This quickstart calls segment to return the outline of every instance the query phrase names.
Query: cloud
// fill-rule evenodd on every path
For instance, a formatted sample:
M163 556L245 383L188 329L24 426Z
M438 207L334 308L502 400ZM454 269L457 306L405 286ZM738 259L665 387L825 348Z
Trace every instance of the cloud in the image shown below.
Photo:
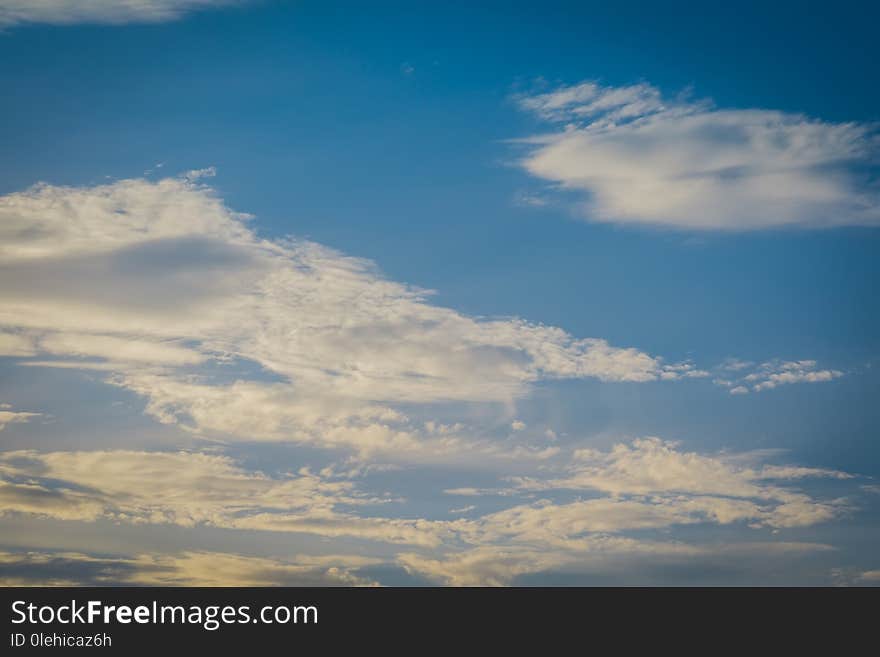
M434 557L413 553L402 553L390 561L353 554L300 555L272 558L222 552L189 550L162 554L149 552L130 555L102 555L68 551L0 551L0 586L374 586L380 583L368 573L372 567L401 565L409 571L439 584L458 586L502 586L536 573L563 573L567 581L586 576L600 582L612 577L666 583L661 574L673 570L679 575L688 570L710 582L721 573L762 577L761 568L777 569L799 557L830 551L830 546L815 543L769 542L692 546L671 542L654 542L615 538L596 539L589 551L579 554L548 553L522 548L476 548ZM864 579L852 578L859 583L874 584L870 570Z
M742 378L742 384L750 385L753 392L758 392L773 389L780 386L798 383L813 383L828 382L841 377L845 374L841 371L830 369L818 369L816 361L812 360L788 361L775 360L762 363L753 371Z
M614 445L608 452L591 449L576 449L570 469L574 474L568 478L549 482L553 486L582 488L588 487L614 494L630 493L643 494L670 492L722 495L732 497L768 497L757 482L776 479L787 480L807 477L852 478L847 473L826 469L768 465L757 467L743 466L740 458L730 454L710 455L680 451L678 443L650 437Z
M0 0L0 28L21 24L40 23L63 25L81 23L104 24L146 23L166 22L176 20L193 11L237 4L243 0Z
M196 364L206 360L206 356L194 350L179 346L172 341L150 340L142 340L106 335L95 335L72 333L55 333L47 335L38 342L44 352L82 357L111 358L117 363L132 364L148 364L164 366L180 366Z
M169 554L142 554L129 557L104 557L72 552L0 552L0 586L112 586L116 585L181 586L367 586L376 584L372 580L353 574L352 569L373 564L376 560L352 555L296 556L282 560L215 552L189 551Z
M858 579L861 582L868 583L874 585L880 586L880 570L873 570L871 571L865 571L859 574Z
M0 404L0 431L2 431L7 425L17 423L24 423L29 422L32 418L41 416L41 413L23 412L19 412L8 410L10 408L8 404Z
M375 586L375 581L353 574L352 570L375 564L378 560L355 555L325 555L317 556L301 555L281 560L212 552L185 552L178 555L143 555L136 558L137 572L129 581L134 584L159 586Z
M3 512L72 521L110 520L120 523L204 526L243 531L289 532L316 535L329 540L351 538L386 546L383 558L349 556L332 563L297 558L293 567L216 554L156 555L86 565L91 575L81 575L74 565L61 570L58 559L50 560L51 570L70 573L71 581L59 579L54 583L107 582L183 585L214 585L278 580L323 582L322 577L338 578L340 583L361 583L352 570L361 566L397 563L438 583L458 585L501 585L532 574L570 572L604 576L633 564L656 566L718 555L719 547L631 536L632 532L666 532L676 527L742 524L754 529L765 527L778 531L830 521L850 511L843 499L818 500L792 484L812 477L847 481L852 475L829 469L760 463L761 454L701 454L680 450L675 443L649 438L616 445L607 451L582 448L558 457L539 471L543 476L507 478L512 486L497 489L463 488L445 490L446 495L521 498L501 510L473 517L474 504L448 511L459 516L451 520L371 514L368 509L398 501L361 490L355 480L362 473L325 468L319 474L306 469L273 475L247 469L229 457L207 452L153 452L121 450L43 453L30 450L0 453L0 508ZM829 546L782 541L754 547L769 554L830 550ZM35 564L16 562L6 568L15 583L24 583ZM725 554L751 549L748 541L727 545ZM52 582L49 573L36 568L33 581ZM570 491L585 491L591 496L570 501Z
M552 569L560 565L560 560L557 555L522 549L510 548L478 548L439 558L434 558L414 553L404 553L399 556L400 562L411 572L427 576L432 580L446 585L457 586L500 586L507 585L518 575Z
M429 545L438 544L442 523L360 516L338 509L386 504L388 497L366 495L356 490L350 479L328 473L317 475L307 469L277 477L243 469L229 457L197 452L158 452L107 450L87 452L48 452L22 451L0 452L0 513L23 513L64 520L94 521L102 518L127 523L175 524L183 526L203 525L231 529L306 533L324 536L355 536L379 541Z
M836 370L820 370L816 368L816 362L811 360L804 360L791 362L780 362L776 361L765 363L755 372L745 377L747 381L756 382L752 389L758 391L776 388L781 385L806 382L807 383L826 382L843 376L843 372Z
M96 372L106 383L139 395L150 418L218 442L204 451L17 451L0 453L0 510L6 515L62 521L170 525L240 531L305 534L384 550L386 567L403 550L399 563L444 582L505 582L537 571L576 567L589 554L693 554L694 545L633 539L632 532L665 532L681 526L742 525L782 530L833 520L849 510L840 499L817 499L800 488L811 477L844 480L845 473L788 465L763 465L725 455L700 455L655 438L616 446L608 452L572 449L570 441L533 445L524 420L518 418L516 403L542 381L578 378L635 383L709 377L710 373L689 362L668 363L660 357L517 318L476 318L430 303L430 292L387 280L372 263L299 239L261 239L248 215L230 210L204 181L208 171L156 181L127 180L91 187L40 186L0 197L0 351L22 366L75 368ZM436 510L437 516L395 513L404 500L364 488L366 464L457 464L505 475L494 489L485 479L444 481L438 489L454 496L492 496L490 512L478 516L469 499L456 511ZM271 440L341 451L349 472L327 469L264 473L219 452L218 443ZM205 558L180 553L170 561L154 556L126 557L126 581L211 582ZM752 387L821 378L814 361L776 362L725 367L723 374ZM308 573L261 563L257 568L304 577L326 576L324 564L308 562ZM243 581L260 581L255 572L241 565Z
M443 494L458 496L471 496L471 497L487 495L495 495L510 494L510 490L489 488L463 487L443 489Z
M637 530L661 530L679 525L740 523L777 528L807 526L833 519L848 511L842 500L820 501L785 483L810 477L851 478L844 472L793 466L741 466L741 458L702 455L677 450L674 444L653 438L615 446L609 453L582 449L550 466L564 470L564 477L512 478L513 487L498 490L473 488L446 489L445 494L464 496L533 497L536 490L545 497L535 502L521 503L478 517L449 520L364 514L365 509L396 502L385 494L369 494L359 489L349 473L327 468L316 474L306 468L274 476L245 469L228 456L199 452L155 452L119 450L60 452L13 451L0 453L0 508L5 513L27 514L63 520L95 521L103 518L117 522L205 526L241 530L302 533L328 537L352 537L389 544L406 544L427 549L448 548L452 545L526 547L537 550L581 551L599 536ZM569 502L553 500L553 491L592 490L601 496Z
M468 505L458 508L449 509L449 514L466 514L478 508L474 505Z
M513 480L521 489L542 491L551 489L596 490L611 496L573 503L560 507L541 503L500 513L498 525L548 527L550 523L596 531L613 531L710 521L725 524L742 521L772 527L806 526L833 519L845 512L846 506L839 500L819 501L796 489L781 484L786 481L811 477L850 479L851 475L839 471L791 466L745 467L729 456L712 456L680 451L676 443L652 437L615 445L609 452L587 449L577 450L565 477L536 480L525 478Z
M11 332L0 331L0 356L23 357L32 356L36 354L34 341L31 337Z
M722 364L718 369L724 373L723 377L716 378L712 381L716 385L729 388L729 394L740 395L772 389L784 385L800 383L815 383L828 382L844 376L844 372L833 369L819 369L816 360L783 361L777 359L757 365L739 361Z
M16 357L42 356L22 364L104 370L113 373L108 381L146 397L148 413L165 423L178 423L196 433L222 432L225 439L299 441L368 452L419 448L426 441L425 424L403 414L398 406L455 403L511 403L541 380L591 378L611 382L645 382L703 375L689 363L670 363L632 347L617 347L600 338L575 338L562 329L514 318L476 319L428 302L429 292L386 280L373 264L304 240L262 240L248 224L251 216L228 209L198 173L154 182L139 179L81 188L42 185L0 197L0 347ZM429 452L457 447L466 437L448 435L434 440Z
M877 165L880 142L875 125L859 123L829 123L798 114L762 109L717 109L707 101L663 97L657 88L645 83L622 87L606 87L589 81L539 94L518 96L519 106L546 121L565 125L561 130L520 140L528 150L518 163L530 174L583 196L580 209L584 217L592 221L663 226L687 229L740 231L789 226L823 228L847 225L880 225L880 194L869 172Z
M435 556L407 553L399 554L399 560L410 572L421 575L439 584L454 586L505 586L522 582L524 576L539 574L562 574L566 584L622 582L638 585L668 585L684 575L693 579L687 580L703 584L731 583L722 579L733 571L737 577L731 582L741 584L745 581L768 582L762 570L769 569L775 572L798 557L831 551L832 547L825 544L783 541L727 544L689 545L673 541L647 541L621 537L599 536L579 545L577 551L543 550L520 546L492 548L481 547Z

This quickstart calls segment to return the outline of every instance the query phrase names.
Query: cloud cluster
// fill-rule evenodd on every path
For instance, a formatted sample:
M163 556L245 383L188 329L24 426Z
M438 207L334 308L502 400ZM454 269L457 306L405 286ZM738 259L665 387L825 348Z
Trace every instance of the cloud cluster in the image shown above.
M0 586L111 586L115 585L142 586L365 586L375 585L374 581L356 575L352 571L375 562L367 558L350 555L297 556L282 560L215 552L187 551L168 554L142 554L129 557L100 557L74 552L0 552Z
M743 521L756 526L783 527L806 526L832 519L846 510L842 500L819 501L798 490L783 486L783 482L812 477L847 479L852 475L838 471L788 466L745 467L737 459L680 451L677 444L652 437L615 445L608 453L585 448L576 451L564 477L538 480L522 479L515 480L520 488L531 490L595 490L611 496L568 504L568 515L577 515L580 519L600 523L603 531L639 527L653 527L709 521L724 524ZM516 518L534 523L541 520L546 507L539 505L522 509ZM512 528L516 524L510 517L501 520ZM559 517L559 522L575 521L573 517Z
M732 458L679 451L677 445L649 438L601 452L572 448L548 429L517 418L514 403L540 381L580 378L633 383L710 377L691 362L672 363L634 348L614 346L599 338L576 338L563 330L514 318L476 318L429 303L429 293L385 279L373 264L303 240L264 240L249 224L250 216L230 210L203 181L206 171L177 178L120 181L84 189L43 185L0 197L0 352L19 366L73 368L98 372L105 382L139 395L149 416L202 437L226 442L277 441L335 450L349 458L347 473L331 468L265 474L216 451L20 451L0 453L0 508L2 514L68 521L166 524L254 532L283 532L346 540L384 552L384 562L447 583L506 583L530 573L602 563L616 554L651 559L695 554L693 545L632 535L684 526L741 525L781 530L834 520L848 509L840 500L817 499L793 485L809 477L846 478L846 474L794 466L744 465ZM506 474L503 490L463 485L445 492L465 497L492 494L508 505L480 515L469 499L450 516L394 514L397 497L366 490L364 462L389 464L457 463ZM126 557L124 582L213 582L205 557L191 555ZM811 360L754 367L728 363L724 370L759 391L778 384L827 379ZM355 582L358 576L309 561L308 568L253 562L237 564L242 582L261 581L259 573ZM0 424L31 419L32 414L3 409Z
M366 513L367 508L396 502L386 495L365 493L352 478L359 475L326 469L317 474L305 469L276 477L245 469L227 456L195 452L137 452L122 450L83 452L53 452L17 451L0 453L0 507L6 513L82 521L109 519L117 522L211 526L224 529L300 533L332 538L350 537L392 547L385 559L450 583L500 583L518 575L578 564L597 555L666 555L699 553L699 547L681 542L632 537L632 532L665 530L684 525L742 525L778 529L809 526L835 519L849 510L843 499L817 500L791 484L807 478L849 479L846 473L812 468L760 464L744 465L743 455L704 455L679 450L675 444L650 437L614 447L606 452L582 448L551 465L561 476L509 478L512 486L504 490L450 489L446 493L469 497L495 493L512 499L511 506L483 515L474 515L475 504L464 507L456 519L408 518ZM592 497L567 501L565 491L591 491ZM397 555L392 546L409 546Z
M28 513L54 519L89 521L104 519L132 523L170 523L184 526L205 525L223 528L316 534L323 536L352 536L385 542L430 545L439 544L443 524L355 514L350 508L388 503L388 496L368 496L356 490L351 479L325 471L318 475L305 468L278 478L244 469L227 456L195 452L146 452L111 450L83 452L50 452L20 451L0 452L0 513Z
M785 385L800 383L815 383L828 382L843 376L843 371L832 369L820 369L815 360L784 361L774 360L754 366L750 363L734 361L721 367L723 376L714 380L715 384L729 388L730 394L739 395L769 390Z
M106 24L144 23L164 22L178 19L193 11L240 3L243 0L0 0L0 28L26 23L70 24L83 23Z
M157 181L127 180L85 189L44 185L0 197L0 346L7 355L43 357L22 364L112 371L112 382L146 397L148 412L163 422L178 423L195 432L220 432L245 440L291 440L366 451L417 446L425 439L398 409L399 404L510 402L526 393L534 382L550 379L595 378L604 381L645 382L703 375L690 364L668 363L632 347L616 347L599 338L575 338L563 330L518 319L478 319L428 303L428 293L384 279L370 262L353 258L311 242L262 240L248 225L249 216L229 210L216 195L193 175Z
M447 494L475 497L484 495L509 496L535 491L543 497L535 502L517 505L473 519L460 519L451 524L468 547L435 554L403 553L399 558L406 567L439 582L454 585L507 585L518 577L538 572L590 572L598 576L607 575L609 568L621 567L620 576L636 564L670 564L720 558L736 561L750 555L763 558L830 550L828 545L783 541L768 543L738 542L722 547L634 537L632 532L661 531L680 525L728 525L739 522L755 529L763 527L776 531L830 521L848 513L848 503L842 499L818 500L791 484L809 478L850 479L852 475L834 470L757 463L750 455L709 455L681 451L676 444L653 437L618 444L607 451L579 448L561 465L562 477L510 478L513 488L491 489L464 488L446 490ZM553 495L578 490L593 496L568 502L555 501Z
M858 123L829 123L797 114L761 109L717 109L709 102L684 98L665 99L657 88L644 83L621 87L605 87L590 81L516 99L521 108L564 127L558 131L522 139L528 150L519 163L530 174L582 195L582 216L593 221L730 231L762 229L787 226L820 227L880 224L880 193L868 172L877 166L880 143L875 126Z

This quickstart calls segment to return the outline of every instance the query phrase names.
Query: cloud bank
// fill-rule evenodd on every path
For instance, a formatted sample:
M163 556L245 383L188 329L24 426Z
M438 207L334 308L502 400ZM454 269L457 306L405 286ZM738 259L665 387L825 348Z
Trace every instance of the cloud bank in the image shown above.
M16 367L78 369L140 397L146 415L211 442L210 448L182 451L107 449L94 451L24 450L0 452L0 516L64 523L110 523L310 537L334 542L333 553L353 555L335 562L262 562L260 557L204 555L198 551L114 558L70 553L9 558L9 572L34 572L34 581L51 581L58 564L76 562L86 569L80 581L214 583L208 560L228 559L240 582L284 581L372 583L355 571L358 564L401 568L432 581L454 584L504 584L536 572L600 572L610 564L688 560L718 551L662 535L678 528L741 526L744 531L779 531L833 521L851 511L846 499L809 494L802 486L807 479L846 480L846 473L790 465L744 464L733 457L682 451L676 443L650 438L621 442L605 453L560 440L552 429L519 419L515 404L543 381L590 378L611 384L706 380L713 372L594 337L578 338L561 329L516 318L476 318L430 303L430 292L388 280L370 263L305 240L261 238L248 215L231 210L203 180L208 170L156 181L136 179L89 187L38 186L0 197L0 352ZM406 499L375 486L370 466L425 467L458 465L459 486L438 485L436 492L457 495L458 509L404 514ZM789 383L829 380L841 374L805 360L755 364L730 361L714 371L757 391ZM319 449L342 462L309 468L305 459L287 471L262 472L223 452L228 443L279 442ZM774 540L753 551L796 553L826 550L827 546ZM0 424L27 422L44 410L2 408ZM367 546L383 555L378 561L336 544ZM481 472L481 485L469 486L464 473Z
M540 469L542 476L508 476L509 489L464 489L445 491L465 498L495 495L511 500L502 510L477 515L475 504L465 508L470 517L401 517L391 509L399 500L365 491L364 473L306 469L272 476L245 468L227 456L195 452L139 452L120 450L81 452L0 452L0 508L3 514L86 522L110 520L118 523L215 527L224 530L308 534L330 539L348 538L386 546L383 559L347 561L352 568L361 562L400 566L436 581L454 584L504 584L523 574L568 569L598 568L604 560L674 558L714 553L717 548L642 535L646 531L665 531L684 526L740 525L753 530L807 527L840 518L851 510L846 499L820 499L803 491L797 482L817 478L845 480L853 477L844 472L749 461L745 455L710 455L681 451L675 443L649 438L614 445L608 452L582 448L561 456ZM168 560L131 563L130 581L155 581L154 569L168 570ZM829 549L782 540L767 543L765 551ZM198 581L190 571L203 560L189 558L184 581ZM570 491L589 491L591 496L570 501Z

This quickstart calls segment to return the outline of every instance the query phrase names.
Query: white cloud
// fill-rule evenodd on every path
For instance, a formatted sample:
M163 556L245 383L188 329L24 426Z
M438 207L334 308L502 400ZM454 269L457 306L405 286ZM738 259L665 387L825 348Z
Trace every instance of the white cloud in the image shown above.
M608 452L586 449L576 451L566 476L539 480L524 478L514 480L522 490L579 489L600 491L610 496L562 506L540 504L517 509L517 518L547 527L551 517L562 526L591 528L594 532L710 521L725 524L741 521L773 527L806 526L829 520L841 514L847 509L840 500L819 501L796 489L784 486L779 482L810 477L849 479L851 475L833 470L787 466L745 467L729 456L712 456L680 451L675 443L655 438L637 439L630 444L617 444ZM501 523L513 527L518 523L504 516L502 511Z
M477 319L428 303L429 293L384 279L370 262L350 257L310 242L261 240L247 225L250 216L227 209L210 188L198 182L205 172L153 182L131 179L85 189L44 185L0 197L0 322L7 352L20 356L39 355L45 357L25 364L112 371L112 382L145 396L148 412L164 422L179 423L196 432L224 431L226 438L301 441L364 451L420 447L426 423L412 424L396 407L401 404L500 402L507 404L528 392L532 383L546 379L577 378L639 382L702 376L690 363L668 364L635 348L618 348L599 338L575 338L563 330L518 319ZM453 445L463 437L448 434L428 451ZM199 367L226 363L235 375Z
M31 23L70 24L83 23L111 24L163 22L175 20L192 11L240 3L243 0L0 0L0 27Z
M534 550L511 548L478 548L438 557L432 557L414 553L404 553L398 556L401 563L411 572L420 574L445 585L458 586L501 586L509 584L514 577L528 573L549 570L560 565L559 555L539 552Z
M49 452L21 451L0 453L0 507L4 514L21 514L72 521L112 520L116 522L207 526L235 530L311 534L329 539L354 538L385 546L410 545L399 563L449 583L503 583L518 575L582 563L598 553L606 556L634 554L698 554L700 547L673 541L634 540L627 531L665 531L682 525L742 525L780 529L807 526L831 520L849 511L843 500L818 500L789 483L811 477L846 479L851 476L837 471L793 466L745 465L754 455L707 456L678 450L674 444L655 439L644 439L603 452L583 449L550 467L563 469L562 477L516 478L512 487L500 489L462 488L444 490L448 495L520 497L510 508L472 517L473 504L449 511L460 516L452 520L365 514L368 507L392 504L399 500L362 491L353 482L360 469L350 472L326 468L317 474L307 469L272 476L246 469L228 457L209 453L112 450L89 452ZM554 499L554 491L591 491L599 496L569 501ZM534 498L537 491L544 498L523 504L522 498Z
M770 389L783 385L795 383L807 383L826 382L843 376L843 372L836 370L822 370L816 369L816 362L811 360L804 361L764 363L758 371L746 377L747 380L759 382L753 386L753 391L758 391Z
M529 444L514 403L541 380L571 378L642 382L709 376L690 362L667 364L659 357L519 319L478 319L429 303L429 293L387 280L369 263L306 241L264 241L248 226L249 216L229 210L202 180L203 172L156 182L129 180L90 188L40 187L0 197L0 352L33 367L71 367L106 372L106 382L142 396L148 416L207 438L291 442L346 451L353 458L381 457L381 464L455 462L522 475L498 488L463 486L443 491L451 495L514 498L510 507L477 517L471 504L451 513L469 514L452 520L373 514L371 508L398 502L384 494L369 494L332 468L266 475L216 453L117 450L0 452L0 511L61 520L169 524L264 532L292 532L410 547L400 563L448 582L505 582L520 574L570 565L587 552L691 553L692 545L635 543L623 533L688 525L737 523L774 528L805 526L837 517L847 509L839 500L817 500L791 485L808 477L845 478L843 473L801 467L743 465L733 458L684 452L655 438L601 452ZM819 379L815 362L726 368L749 386L788 383L775 375ZM185 573L154 556L146 559L165 573L159 581L210 582L199 557L176 557L187 563ZM572 500L570 491L587 492L595 497ZM510 427L505 441L490 438ZM309 563L311 576L326 572ZM478 413L458 414L479 404Z
M638 541L619 537L598 537L581 553L555 551L549 552L520 547L474 548L435 555L407 552L387 560L355 554L298 555L281 557L264 557L213 551L184 551L159 554L150 552L121 556L107 556L68 551L0 552L0 585L8 586L255 586L375 586L378 582L361 572L370 566L399 564L412 573L441 584L457 586L501 586L511 584L518 576L547 572L604 576L631 573L636 569L675 567L677 571L690 566L699 571L720 563L723 569L770 563L776 567L797 557L831 550L827 545L811 543L773 542L694 546L673 542ZM877 579L869 571L853 578L857 582L872 584Z
M498 489L493 489L470 487L459 487L457 488L444 489L443 493L448 495L463 496L498 495L499 493Z
M451 514L466 514L476 509L476 505L467 505L463 507L450 509L449 512Z
M0 407L0 431L2 431L7 425L15 423L25 423L31 421L32 418L39 417L40 413L14 411L8 409L11 407L7 404L2 404Z
M586 117L591 118L598 117L602 123L611 123L632 120L668 109L661 100L659 90L646 84L641 84L616 88L604 88L593 82L583 82L576 85L558 88L552 92L519 97L519 104L524 109L534 112L546 120L560 122Z
M134 559L135 573L125 583L155 586L375 586L375 582L350 572L356 568L376 564L378 560L355 555L323 555L319 556L299 555L282 560L213 552L185 552L180 554L164 555L140 555Z
M230 529L307 533L330 537L356 537L375 541L437 547L459 541L474 545L513 545L572 550L594 535L702 523L728 524L737 522L779 528L811 525L833 519L847 510L840 500L819 501L784 482L812 477L847 479L849 475L836 471L790 466L744 467L737 458L680 452L674 444L651 438L615 446L611 451L578 450L558 478L514 478L515 488L499 489L461 488L444 490L449 495L529 496L533 491L594 490L603 496L561 504L550 499L514 506L472 519L447 521L424 518L408 519L357 514L354 510L395 501L384 495L371 495L358 490L349 475L326 469L317 474L305 469L275 477L245 469L227 456L195 452L151 452L120 450L85 452L53 452L17 451L0 453L0 508L6 513L34 514L58 519L90 521L104 519L133 523L171 523L185 526L206 525Z
M616 560L623 573L637 564L657 566L670 559L691 563L700 558L785 557L805 552L829 550L831 546L783 541L768 543L737 542L724 547L632 538L627 532L664 531L680 525L727 525L740 522L754 529L766 527L777 531L829 521L848 511L842 500L819 500L790 485L790 481L813 477L849 480L849 474L831 470L755 463L758 454L705 455L682 451L673 443L651 438L617 445L608 451L581 449L571 455L562 478L513 478L520 491L537 491L548 497L477 517L456 519L447 526L468 547L452 549L446 541L436 553L402 553L399 560L409 569L446 585L504 585L521 575L539 572L579 572L608 573L609 563ZM466 496L517 494L513 489L462 488L444 490L446 494ZM554 491L589 491L597 497L559 502L550 498Z
M784 385L800 383L815 383L828 382L843 376L843 371L831 369L819 369L816 360L783 361L779 360L772 360L761 364L755 367L747 374L742 375L735 381L716 381L716 384L731 387L730 394L746 394L750 391L757 392L768 390Z
M565 123L564 130L523 139L529 150L519 163L532 175L584 195L583 215L593 221L666 226L689 229L750 230L784 226L821 227L880 224L880 199L877 188L855 170L876 164L880 143L874 125L855 123L829 123L797 114L758 109L716 109L708 102L682 98L664 99L657 88L644 84L614 88L587 82L541 94L518 97L520 106L548 121Z
M725 373L722 378L714 378L713 383L729 389L731 395L744 395L750 392L759 392L790 384L828 382L844 376L844 372L834 369L820 369L815 360L784 361L776 359L757 365L742 361L726 362L717 368Z
M119 336L82 334L72 333L50 333L38 341L39 347L43 352L84 357L110 358L117 363L149 364L164 366L179 366L196 364L206 360L206 356L194 350L179 346L172 341L152 340L142 340Z
M186 526L204 525L232 529L307 533L325 536L355 536L379 541L429 545L438 544L442 523L356 515L337 507L358 507L388 503L388 498L362 494L346 477L318 475L306 469L276 478L242 468L229 457L197 452L146 452L110 450L87 452L48 452L22 451L0 452L0 513L24 513L65 520L93 521L103 519L132 523L168 523Z

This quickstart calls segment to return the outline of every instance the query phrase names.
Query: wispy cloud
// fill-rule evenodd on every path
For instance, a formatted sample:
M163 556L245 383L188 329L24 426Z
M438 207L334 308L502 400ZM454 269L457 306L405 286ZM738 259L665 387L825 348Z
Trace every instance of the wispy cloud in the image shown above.
M327 537L351 537L387 544L403 544L444 552L457 545L509 547L571 554L588 549L604 536L635 530L655 530L684 525L741 523L751 527L787 528L808 526L834 519L849 509L841 499L817 500L791 483L815 476L843 480L851 478L847 473L786 465L743 466L735 455L716 456L680 451L675 444L654 438L616 445L609 453L583 449L558 457L540 476L509 477L512 486L497 491L472 488L448 489L445 493L465 497L488 494L519 499L507 508L476 517L451 520L396 517L391 509L384 515L363 512L368 508L393 506L397 499L364 491L348 473L326 469L317 474L307 469L272 476L245 468L229 457L210 453L112 450L81 452L0 452L0 507L5 512L67 520L207 526L227 529L312 534ZM591 490L599 496L566 502L555 494L568 490ZM540 500L523 503L537 491L543 496ZM465 505L458 513L471 512L475 507Z
M248 0L0 0L0 28L19 24L36 23L45 23L62 25L79 23L112 24L164 22L176 20L193 11L243 3Z
M676 443L654 438L644 438L629 444L617 444L609 453L585 448L577 451L565 477L536 480L523 479L516 482L520 488L536 490L561 489L591 489L611 495L616 502L626 495L636 503L627 509L637 513L638 522L666 522L679 517L678 522L690 522L699 518L709 518L723 524L744 520L751 523L779 527L808 525L830 519L842 511L841 504L816 501L799 491L780 483L812 476L846 480L852 475L831 470L785 466L744 467L729 457L704 455L680 451ZM598 499L582 503L601 514L604 508ZM614 517L614 523L626 522L624 514Z
M723 365L720 369L724 376L714 379L714 384L729 388L730 394L740 395L774 389L780 386L801 383L820 383L832 381L845 375L841 370L819 368L816 360L782 361L778 360L768 361L756 366L750 363L736 362L736 366Z
M2 431L7 425L17 423L26 423L31 421L32 419L41 415L40 413L26 412L10 410L11 409L11 405L4 403L0 405L0 431Z
M785 226L820 227L880 224L880 192L864 171L877 166L880 143L875 125L860 123L830 123L802 115L767 109L719 109L709 101L696 101L686 97L664 98L657 88L645 83L622 87L605 87L591 81L517 98L520 107L550 122L564 125L560 130L520 140L528 151L519 164L532 175L583 195L580 212L591 221L664 226L688 229L751 230Z
M283 560L214 552L194 551L165 554L143 554L126 557L95 556L76 552L0 552L0 586L62 586L81 585L104 586L120 585L183 586L363 586L375 585L373 581L352 573L357 568L373 564L377 560L351 555L296 556Z
M362 494L347 477L312 473L307 469L277 477L243 469L227 456L193 452L143 452L113 450L84 452L51 452L17 451L0 453L0 508L5 513L23 513L64 520L93 521L104 518L127 523L174 524L185 526L205 525L229 529L305 533L331 537L352 536L385 542L430 545L439 543L444 524L379 517L367 517L338 509L385 504L389 498Z

